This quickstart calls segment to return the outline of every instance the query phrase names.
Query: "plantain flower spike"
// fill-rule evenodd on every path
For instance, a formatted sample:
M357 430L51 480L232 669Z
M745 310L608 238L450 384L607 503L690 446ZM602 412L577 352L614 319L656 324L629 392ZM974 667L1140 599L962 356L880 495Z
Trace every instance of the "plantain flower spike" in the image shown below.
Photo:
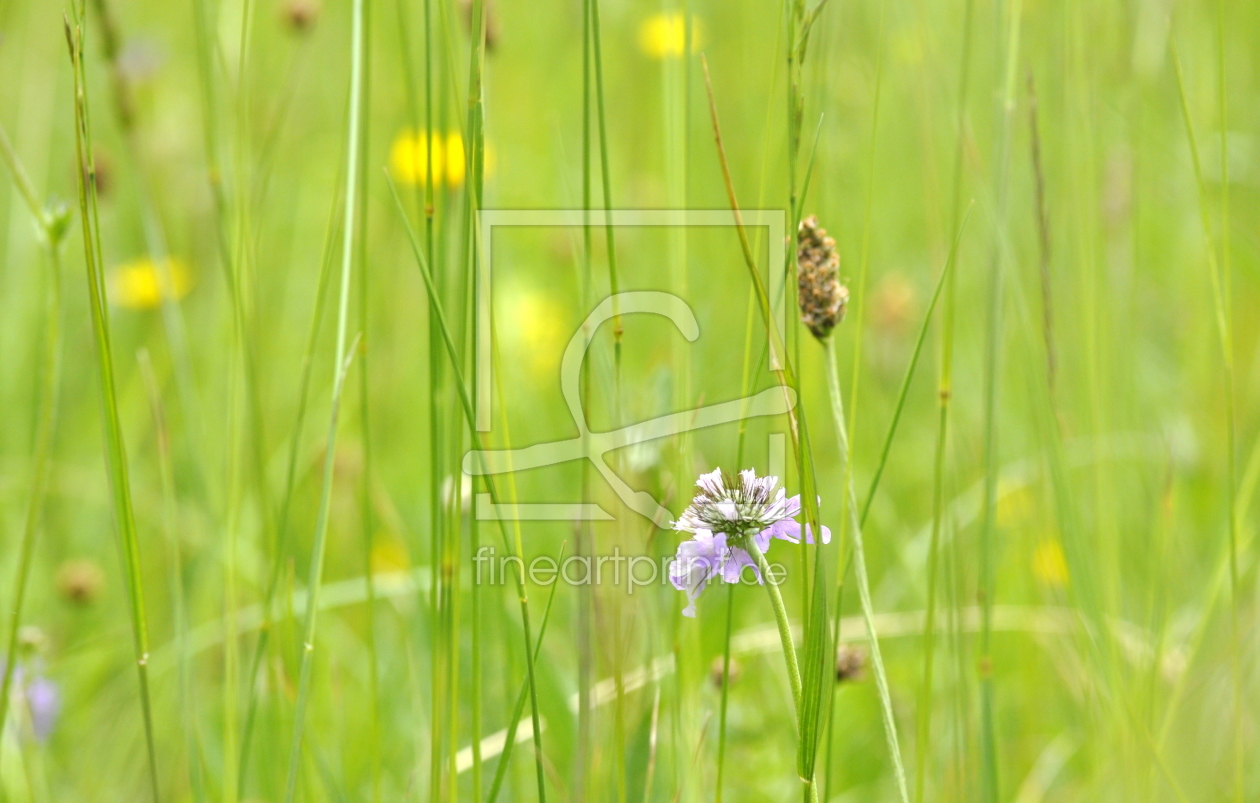
M818 339L825 339L844 316L849 296L848 288L839 282L839 255L835 241L818 223L817 215L812 215L799 222L797 244L799 305L802 321Z

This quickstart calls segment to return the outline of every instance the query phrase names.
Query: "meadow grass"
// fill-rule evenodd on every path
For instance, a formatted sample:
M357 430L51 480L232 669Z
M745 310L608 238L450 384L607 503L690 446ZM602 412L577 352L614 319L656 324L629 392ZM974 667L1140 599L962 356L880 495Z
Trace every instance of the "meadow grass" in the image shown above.
M1253 800L1258 794L1255 492L1260 480L1257 245L1250 229L1260 198L1260 111L1252 101L1260 10L1236 0L896 4L883 0L725 5L707 0L519 4L487 0L71 0L65 5L19 0L0 6L0 290L0 688L0 801L748 801ZM630 510L590 463L597 459L679 517L703 472L753 467L801 497L801 522L837 534L827 545L774 541L755 561L787 570L782 587L711 583L688 619L685 596L659 575L654 583L543 581L528 561L571 567L619 553L667 563L683 537ZM836 241L849 313L821 343L798 321L796 224L812 213ZM471 450L509 450L575 438L559 371L572 337L587 344L577 386L586 425L567 462L470 477ZM580 328L604 298L642 289L675 293L695 312L701 335L691 343L658 316L614 312L599 332ZM742 419L601 452L604 432L741 398ZM604 226L613 209L719 209L732 227ZM482 210L587 209L582 225L482 229ZM523 503L598 505L607 520L520 516ZM745 222L765 208L782 210L786 243ZM747 416L758 391L794 401L785 415ZM478 556L509 559L493 581Z

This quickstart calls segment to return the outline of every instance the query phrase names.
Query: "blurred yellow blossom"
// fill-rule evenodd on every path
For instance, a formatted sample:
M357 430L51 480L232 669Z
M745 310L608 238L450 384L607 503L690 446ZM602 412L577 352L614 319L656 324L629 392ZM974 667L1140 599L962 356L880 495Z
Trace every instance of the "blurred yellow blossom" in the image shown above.
M646 54L655 59L676 58L682 56L686 51L686 44L688 33L684 16L681 12L657 13L645 20L640 29L640 45ZM692 53L698 52L700 45L700 27L694 14L691 19L690 39Z
M549 376L558 368L563 350L572 331L566 330L565 323L567 319L563 306L551 296L535 288L517 286L502 295L508 300L503 331L513 332L511 342L514 362L536 376Z
M395 139L391 148L390 159L391 173L397 181L406 184L416 185L425 183L428 175L428 157L429 137L427 132L402 131ZM445 136L435 135L432 142L432 159L435 185L444 183L452 189L462 186L466 174L465 151L461 133L451 132ZM484 169L488 175L494 164L493 152L487 143L484 158Z
M376 542L371 549L369 561L373 574L407 571L410 567L410 560L406 548L396 539L378 535Z
M1063 549L1058 539L1051 537L1040 542L1034 549L1032 560L1034 575L1040 583L1053 588L1061 588L1067 585L1069 578L1069 570Z
M115 267L110 273L108 279L108 292L109 300L120 307L137 310L157 308L162 302L163 277L158 265L147 256ZM170 257L164 262L170 283L168 291L173 299L177 301L185 297L191 289L193 281L191 272L183 262Z
M445 177L449 186L454 187L461 186L465 178L466 168L465 161L466 157L461 135L453 132L447 135L444 150Z
M408 184L420 184L425 182L428 171L428 132L415 133L404 131L396 137L391 147L390 160L391 172L397 181ZM432 161L435 168L437 182L441 182L441 176L445 173L442 165L444 141L440 138L435 138L433 145Z
M1025 484L1002 480L999 483L996 505L996 517L998 526L1005 528L1018 526L1032 518L1035 506L1035 500L1032 490Z

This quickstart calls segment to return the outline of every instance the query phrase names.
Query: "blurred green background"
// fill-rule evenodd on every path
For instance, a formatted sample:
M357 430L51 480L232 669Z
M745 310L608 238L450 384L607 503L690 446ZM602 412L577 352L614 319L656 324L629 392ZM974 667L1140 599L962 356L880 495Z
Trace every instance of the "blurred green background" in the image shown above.
M854 483L862 500L879 462L906 368L957 230L962 230L951 290L954 366L943 476L934 684L923 692L943 311L936 308L864 533L873 594L905 766L927 800L981 800L994 776L1001 801L1260 799L1253 490L1260 479L1258 275L1260 6L1236 0L829 2L813 28L799 84L804 100L799 174L814 152L805 203L836 240L852 301L834 336L851 429ZM283 799L302 651L300 615L320 501L333 376L352 32L350 0L90 0L84 52L118 401L136 510L161 799ZM363 199L354 249L350 331L362 335L345 389L331 485L328 552L298 795L301 800L467 800L489 788L499 756L486 741L479 785L460 751L507 726L526 672L512 588L472 585L470 501L452 493L468 437L424 287L384 174L391 173L423 240L425 63L437 157L433 264L468 376L472 336L465 240L468 7L455 0L431 0L428 56L422 0L367 0ZM77 203L73 80L60 3L0 0L0 121L40 200L66 201L73 219L60 251L60 355L46 347L53 265L9 171L0 206L0 588L6 641L36 467L41 375L57 359L62 372L47 491L35 535L9 711L0 742L0 790L11 801L134 801L151 795L127 594L103 454L100 395ZM558 800L715 799L726 587L709 589L692 621L672 586L559 586L537 665L548 797ZM600 13L609 195L615 209L728 209L700 59L706 61L736 193L743 208L788 208L784 6L776 3L602 1ZM672 291L692 305L702 336L690 344L660 318L627 317L616 378L612 325L600 329L586 364L593 430L741 397L771 386L734 229L615 229L619 289ZM584 142L591 141L594 207L603 208L598 114L585 135L582 2L490 3L485 71L485 209L581 209ZM495 446L522 446L577 436L558 384L560 354L609 282L604 230L592 229L590 284L582 229L549 227L496 232L493 277ZM744 586L733 595L734 652L721 800L797 799L793 706L764 593ZM599 502L614 523L520 522L526 556L570 554L583 536L596 554L672 555L679 538L629 511L594 472L575 462L511 475L520 502ZM786 419L757 419L636 446L615 458L621 475L680 514L701 471L769 466L771 434L787 432ZM820 775L831 800L897 799L870 667L837 683ZM831 423L822 349L798 326L792 339L826 523L839 533L845 475ZM866 655L857 601L838 538L823 554L833 585L843 575L841 640ZM536 800L531 747L513 752L500 800ZM251 672L272 566L280 565L276 620L257 672ZM993 570L993 651L983 661L977 633L986 559ZM985 765L980 677L991 671L996 767ZM797 551L780 547L790 611L801 604ZM581 724L575 703L584 673L606 691ZM309 350L322 266L334 269ZM535 634L551 588L529 587ZM757 252L782 270L776 244L753 232ZM238 329L227 275L239 283L243 320ZM433 592L439 540L452 557ZM234 757L256 706L246 761ZM484 521L480 543L500 545L496 524ZM222 179L227 206L217 211L211 179ZM992 276L1003 286L990 330ZM985 484L996 492L986 529Z

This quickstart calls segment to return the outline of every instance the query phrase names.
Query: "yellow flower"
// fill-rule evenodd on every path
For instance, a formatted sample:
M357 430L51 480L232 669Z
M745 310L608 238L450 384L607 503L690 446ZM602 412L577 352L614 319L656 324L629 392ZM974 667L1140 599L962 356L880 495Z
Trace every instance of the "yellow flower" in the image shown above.
M688 33L683 14L679 12L657 13L645 20L640 29L640 45L646 54L655 59L677 58L685 54ZM697 19L693 14L690 27L691 51L696 53L700 48L700 27Z
M390 159L391 171L397 181L407 184L421 184L426 181L428 170L428 132L413 133L405 130L396 137L391 148ZM440 183L444 174L443 163L443 138L435 136L432 147L432 162L435 169L435 183Z
M425 183L428 175L428 156L429 135L425 132L413 133L405 130L397 136L392 144L390 156L391 172L397 181L406 184L416 185ZM432 160L435 184L446 183L452 190L462 185L466 176L465 151L460 132L452 132L444 136L434 135L432 145ZM494 163L493 153L487 143L484 161L485 173L489 174Z
M445 147L445 174L448 185L454 187L461 186L465 178L466 168L465 161L466 157L461 135L453 132L447 135Z
M372 548L369 560L372 572L375 574L406 571L411 567L408 553L404 546L395 539L378 535L376 542Z
M512 347L513 362L536 376L552 375L557 368L570 331L566 331L564 310L553 297L537 289L520 285L507 289L503 297L510 299L506 312L505 331L513 332Z
M1034 549L1032 561L1034 574L1038 581L1047 586L1058 588L1066 586L1070 578L1068 565L1061 544L1057 539L1050 537L1040 542Z
M1006 481L1000 481L996 503L996 519L999 527L1008 528L1019 526L1032 518L1034 513L1035 501L1033 494L1027 485Z
M169 279L170 285L167 289L171 298L177 301L185 297L191 289L193 282L191 273L185 263L170 257L164 262L167 276L163 277L158 265L147 256L118 266L111 271L108 280L108 294L111 301L120 307L137 310L157 308L162 302L162 290L164 279Z

